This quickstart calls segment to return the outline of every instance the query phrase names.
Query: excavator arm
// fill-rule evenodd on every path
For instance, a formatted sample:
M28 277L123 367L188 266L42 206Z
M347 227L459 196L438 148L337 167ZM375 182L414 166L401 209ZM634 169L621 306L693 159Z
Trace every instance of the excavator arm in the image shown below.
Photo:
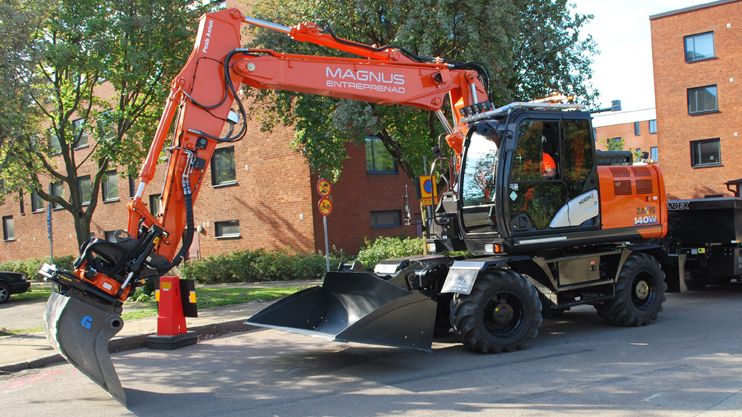
M288 27L244 16L235 8L204 15L201 19L193 51L184 67L172 82L170 92L147 156L140 171L137 192L130 202L127 232L118 234L111 242L93 238L84 244L73 271L65 271L48 264L40 272L58 284L46 307L47 334L51 342L70 362L123 403L125 397L107 351L107 342L124 326L120 315L123 303L134 288L164 274L184 259L194 235L193 208L214 150L219 143L239 140L246 133L248 114L239 96L241 85L259 89L284 90L389 105L407 105L435 112L447 133L447 141L457 155L461 153L465 128L459 125L459 118L491 109L483 81L486 77L475 64L445 62L441 59L422 59L400 48L370 46L340 38L310 22ZM357 56L353 57L331 57L281 53L266 49L245 49L240 46L242 24L254 25L283 33L299 42L307 42ZM164 150L168 155L167 171L162 194L162 211L153 215L143 201L144 191L155 176L159 158ZM447 95L455 120L450 123L442 110Z

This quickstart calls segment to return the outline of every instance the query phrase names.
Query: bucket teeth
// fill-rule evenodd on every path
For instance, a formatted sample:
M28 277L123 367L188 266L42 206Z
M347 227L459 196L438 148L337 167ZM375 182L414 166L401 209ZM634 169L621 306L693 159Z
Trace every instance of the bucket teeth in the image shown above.
M257 326L322 337L341 342L350 342L406 348L428 351L431 347L437 304L428 297L416 291L410 291L372 274L364 272L328 272L322 286L310 288L278 301L251 317L247 323Z
M123 328L123 320L113 305L104 304L74 289L69 289L64 295L54 290L48 300L45 313L46 335L53 348L59 352L68 362L104 389L115 399L125 405L126 397L111 359L108 349L108 341Z

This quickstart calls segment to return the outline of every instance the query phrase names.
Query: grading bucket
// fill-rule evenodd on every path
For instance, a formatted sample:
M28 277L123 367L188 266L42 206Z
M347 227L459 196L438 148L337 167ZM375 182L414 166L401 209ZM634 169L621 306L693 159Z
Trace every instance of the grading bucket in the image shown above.
M365 272L327 272L322 286L309 288L280 300L254 315L246 322L256 326L321 337L341 342L353 342L429 351L431 347L437 304L424 294L403 288L373 274Z

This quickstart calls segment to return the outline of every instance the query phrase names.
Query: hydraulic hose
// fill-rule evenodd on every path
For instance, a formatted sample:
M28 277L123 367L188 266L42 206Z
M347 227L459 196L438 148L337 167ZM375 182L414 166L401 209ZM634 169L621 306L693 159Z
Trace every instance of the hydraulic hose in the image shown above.
M164 274L174 267L178 266L185 258L193 240L194 230L194 222L193 207L192 192L190 184L190 169L186 169L183 174L182 181L182 186L186 212L186 228L182 240L182 244L180 249L171 262L157 269L159 274ZM193 158L192 154L189 155L187 166L191 168Z

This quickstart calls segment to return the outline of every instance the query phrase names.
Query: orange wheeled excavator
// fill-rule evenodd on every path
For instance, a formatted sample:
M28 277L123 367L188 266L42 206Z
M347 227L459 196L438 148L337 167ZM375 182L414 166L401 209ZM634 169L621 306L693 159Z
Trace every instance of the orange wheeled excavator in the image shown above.
M399 47L367 45L343 39L311 22L288 27L244 16L235 8L203 15L190 59L175 79L147 157L140 172L137 192L129 204L128 229L109 241L93 238L84 244L71 272L47 264L40 272L56 284L46 310L47 334L53 346L71 363L123 403L126 398L106 348L109 340L122 328L121 305L135 288L159 277L184 260L194 234L193 208L214 149L220 143L237 141L245 134L248 115L238 95L239 86L293 91L391 105L408 105L435 112L447 133L446 140L455 155L440 203L426 222L428 255L380 262L373 272L349 270L328 273L322 286L307 289L274 304L249 319L255 325L327 337L334 340L430 350L434 332L453 330L471 351L498 352L523 348L537 334L543 312L557 313L578 304L593 304L600 315L616 325L637 326L654 321L664 300L665 280L659 248L653 241L667 233L666 198L661 174L656 166L597 166L589 113L576 105L543 102L515 103L495 109L487 99L487 73L477 64L419 57ZM298 55L240 47L240 26L245 23L281 32L300 42L307 42L351 54L355 58ZM160 216L151 215L142 199L163 150L169 154ZM450 257L446 251L467 249L470 257ZM450 122L442 109L447 100L454 118Z

